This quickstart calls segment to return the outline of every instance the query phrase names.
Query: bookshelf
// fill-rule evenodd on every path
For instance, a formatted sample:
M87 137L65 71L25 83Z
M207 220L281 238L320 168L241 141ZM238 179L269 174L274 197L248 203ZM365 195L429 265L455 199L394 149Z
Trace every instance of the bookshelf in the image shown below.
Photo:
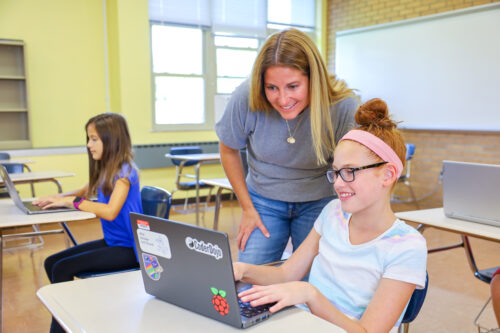
M31 147L29 124L29 110L25 64L24 47L24 42L16 40L10 40L0 39L0 149L18 149Z

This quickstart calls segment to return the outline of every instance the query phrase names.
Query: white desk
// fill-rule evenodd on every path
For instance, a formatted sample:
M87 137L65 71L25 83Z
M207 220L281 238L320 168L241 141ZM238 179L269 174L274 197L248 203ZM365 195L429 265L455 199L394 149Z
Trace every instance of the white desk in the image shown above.
M17 208L11 199L2 199L0 202L0 331L3 327L2 308L2 265L3 243L3 238L26 236L35 236L54 233L58 233L62 232L61 230L57 231L42 231L36 232L2 236L2 229L12 227L30 226L36 224L41 224L58 222L63 223L63 222L85 220L95 218L95 214L81 211L72 211L64 212L27 215Z
M11 179L14 184L31 184L41 182L52 182L56 184L58 188L58 192L62 194L62 189L61 185L57 179L58 178L70 177L75 176L75 174L66 172L58 171L38 171L36 172L32 172L9 174ZM3 179L0 178L0 186L4 185Z
M185 163L189 161L198 161L196 165L194 166L195 170L196 180L196 224L199 225L199 191L200 175L199 171L201 164L208 162L220 161L220 153L203 153L201 154L191 154L179 155L165 154L166 158L174 159L182 161L180 166L184 166Z
M34 163L34 160L28 159L10 159L8 160L0 160L0 164L21 164L25 165L30 163Z
M345 331L324 320L298 308L287 310L277 314L264 322L244 330L235 328L162 301L145 293L140 270L94 278L54 284L45 286L38 290L37 295L44 304L67 332L118 332L122 333L181 332L216 332L220 333L231 332L284 332L288 333L321 332L343 332Z
M443 208L433 208L435 209L418 210L414 211L400 212L396 213L396 216L401 219L406 221L419 223L426 227L432 227L446 231L457 233L463 235L469 236L500 242L500 227L497 227L485 224L450 218L445 216Z
M202 179L201 181L206 184L216 187L217 187L216 197L215 204L214 223L213 226L214 230L218 230L218 224L220 211L221 201L221 195L223 190L229 190L233 191L233 190L232 186L227 178L219 178L215 179Z
M445 217L443 208L430 209L413 211L401 212L396 213L397 218L410 222L415 222L420 224L418 230L422 231L427 227L431 227L459 234L461 238L461 243L451 245L427 250L431 253L462 247L464 248L469 265L472 271L476 274L478 270L469 241L468 236L480 238L491 241L500 242L500 227L474 222Z

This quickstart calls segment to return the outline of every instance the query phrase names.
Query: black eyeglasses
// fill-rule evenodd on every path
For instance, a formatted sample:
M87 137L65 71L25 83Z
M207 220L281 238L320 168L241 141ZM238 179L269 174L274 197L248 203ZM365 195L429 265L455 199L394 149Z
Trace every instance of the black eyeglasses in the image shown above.
M384 161L382 162L381 162L365 166L354 168L342 168L339 170L328 170L326 174L326 176L329 182L333 184L337 179L339 175L341 175L340 176L344 182L351 182L355 180L355 172L358 171L366 169L373 168L374 168L385 164L389 162Z

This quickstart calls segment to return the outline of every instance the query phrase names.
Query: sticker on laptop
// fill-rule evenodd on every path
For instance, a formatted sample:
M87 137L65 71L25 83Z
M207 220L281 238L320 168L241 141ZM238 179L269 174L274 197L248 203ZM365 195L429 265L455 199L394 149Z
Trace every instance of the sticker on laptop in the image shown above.
M229 306L225 297L226 297L226 291L222 290L218 290L218 289L214 287L210 287L211 291L213 295L212 299L212 303L214 307L214 308L220 315L224 316L228 314L229 312Z
M139 229L150 230L149 222L142 220L137 220L137 224Z
M141 229L137 229L138 240L140 247L143 252L146 252L169 259L171 258L171 252L168 237L164 234L155 232Z
M154 256L143 252L142 257L143 261L145 270L147 274L152 280L157 281L159 280L162 272L163 272L163 268L160 265L158 259Z
M208 242L204 242L203 240L198 240L189 236L185 238L185 240L186 246L191 250L207 255L212 256L216 259L218 260L222 258L223 256L222 250L220 248L217 244L213 244Z

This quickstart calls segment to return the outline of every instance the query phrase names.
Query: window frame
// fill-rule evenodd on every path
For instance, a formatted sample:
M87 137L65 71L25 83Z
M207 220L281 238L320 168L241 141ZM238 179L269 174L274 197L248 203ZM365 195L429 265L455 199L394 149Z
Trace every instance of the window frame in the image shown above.
M200 29L202 33L202 75L191 74L155 73L153 67L153 39L150 37L151 89L151 112L152 132L190 131L209 130L213 130L214 124L214 99L216 86L213 82L214 75L216 75L215 66L215 62L212 33L210 28L200 26L184 25L153 21L149 20L149 32L151 37L152 29L154 25ZM182 124L156 124L156 77L199 77L203 79L204 83L204 122L199 124L190 123Z

